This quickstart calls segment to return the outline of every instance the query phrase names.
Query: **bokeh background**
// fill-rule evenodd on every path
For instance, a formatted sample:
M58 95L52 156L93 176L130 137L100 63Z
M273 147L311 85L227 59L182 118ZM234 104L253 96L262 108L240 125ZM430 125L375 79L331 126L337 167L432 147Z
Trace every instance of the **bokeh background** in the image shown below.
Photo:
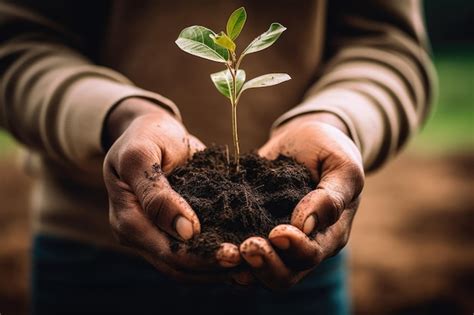
M434 59L439 77L439 95L437 104L428 123L418 136L411 141L404 152L381 170L368 178L362 203L355 221L349 246L350 250L351 288L355 314L472 314L474 310L474 25L474 0L425 0L426 19L434 53ZM31 247L28 201L31 180L23 174L18 161L18 146L7 134L0 132L0 314L28 314L29 251Z

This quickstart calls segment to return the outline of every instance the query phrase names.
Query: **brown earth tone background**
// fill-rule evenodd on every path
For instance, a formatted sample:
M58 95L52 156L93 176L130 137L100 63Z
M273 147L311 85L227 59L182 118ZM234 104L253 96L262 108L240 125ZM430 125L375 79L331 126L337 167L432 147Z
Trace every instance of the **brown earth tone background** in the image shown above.
M471 314L474 309L474 167L474 152L426 157L413 152L409 152L402 155L381 171L368 178L363 200L355 221L349 246L351 258L351 286L355 314ZM28 314L29 253L31 240L29 227L28 196L31 182L23 173L10 152L0 158L0 314Z

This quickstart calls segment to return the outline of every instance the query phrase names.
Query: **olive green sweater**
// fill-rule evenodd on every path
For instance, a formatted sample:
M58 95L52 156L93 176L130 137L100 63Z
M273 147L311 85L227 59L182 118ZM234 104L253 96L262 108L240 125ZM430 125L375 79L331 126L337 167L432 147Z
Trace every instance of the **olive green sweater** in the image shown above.
M274 1L185 1L181 0L167 1L100 1L21 0L0 2L0 125L24 145L29 154L26 166L37 179L33 196L34 226L36 231L115 247L108 223L108 205L100 168L105 154L101 144L102 127L107 114L115 104L127 97L142 97L168 109L195 135L207 144L231 143L230 108L225 99L214 90L208 74L221 70L221 65L189 56L178 49L174 42L182 28L198 23L218 31L224 28L228 14L241 5L245 6L249 15L246 28L237 41L242 47L268 28L271 22L277 21L289 28L272 48L248 57L243 64L249 78L269 72L288 72L294 79L280 86L247 93L242 99L239 110L240 134L243 150L249 150L263 144L271 128L301 114L320 111L335 113L345 122L352 138L361 151L366 171L375 169L394 156L420 126L427 116L433 96L434 73L427 49L427 42L419 0L326 1L322 0Z

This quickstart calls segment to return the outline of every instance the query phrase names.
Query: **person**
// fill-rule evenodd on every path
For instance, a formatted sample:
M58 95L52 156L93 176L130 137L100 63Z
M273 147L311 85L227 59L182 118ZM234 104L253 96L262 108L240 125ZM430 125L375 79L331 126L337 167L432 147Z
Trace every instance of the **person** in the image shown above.
M292 314L348 314L350 309L346 280L346 245L363 186L365 173L372 172L396 155L427 118L434 93L435 80L419 0L384 1L380 0L350 1L303 0L298 2L240 1L97 1L20 0L0 2L0 124L27 149L26 170L36 178L32 201L34 238L32 264L32 306L34 314L85 313L176 313L180 312ZM288 72L294 79L275 90L268 89L246 96L239 109L242 149L259 148L259 155L271 159L282 153L306 165L319 185L295 207L290 224L275 227L266 238L252 237L241 244L222 244L210 262L185 252L170 250L169 239L187 240L200 232L200 221L185 200L170 188L165 175L209 143L230 143L229 109L206 77L218 67L184 54L173 44L181 29L192 24L206 25L217 31L224 27L226 15L241 5L246 7L250 19L238 42L248 43L276 19L288 28L276 47L246 59L248 77L271 71ZM155 162L164 170L153 185L142 176Z

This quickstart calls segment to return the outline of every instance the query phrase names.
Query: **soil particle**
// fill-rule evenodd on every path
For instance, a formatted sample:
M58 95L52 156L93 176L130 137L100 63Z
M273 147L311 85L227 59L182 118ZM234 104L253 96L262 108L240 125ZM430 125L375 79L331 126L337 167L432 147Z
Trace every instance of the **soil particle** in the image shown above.
M207 257L212 257L221 243L228 242L238 245L251 236L267 237L272 228L279 224L289 223L291 212L299 201L316 186L309 171L302 165L291 158L280 155L277 159L271 161L260 157L254 153L243 154L240 159L240 167L237 172L234 166L229 166L225 148L214 146L196 153L187 164L174 170L168 178L171 185L191 206L199 218L201 225L201 233L192 239L184 243L176 241L172 243L172 249L177 250L184 244L190 252Z
M161 177L162 173L161 167L158 163L154 163L151 168L151 172L149 173L148 171L144 171L144 175L148 180L153 181L153 182L157 180L160 175Z

